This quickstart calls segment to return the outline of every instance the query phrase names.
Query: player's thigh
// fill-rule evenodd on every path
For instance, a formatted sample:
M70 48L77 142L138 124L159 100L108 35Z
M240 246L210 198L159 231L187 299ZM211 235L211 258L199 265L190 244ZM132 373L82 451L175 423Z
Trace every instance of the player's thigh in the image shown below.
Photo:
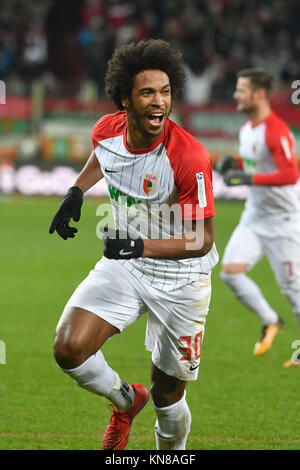
M132 277L128 276L128 272L120 263L115 260L102 259L83 281L78 286L68 301L66 305L65 309L75 308L82 309L91 313L103 320L114 327L120 332L127 326L136 321L139 316L146 312L145 306L140 298L139 292L134 284Z
M198 373L200 362L202 343L204 335L206 318L208 312L211 295L211 282L209 274L200 281L194 282L172 292L166 292L148 288L145 301L148 308L148 318L146 336L146 348L152 352L152 362L161 371L170 376L175 377L181 381L196 380Z
M247 266L247 270L249 270L264 256L263 247L260 238L249 226L240 223L235 229L230 238L225 248L222 260L222 266L233 265L243 265Z
M64 368L73 368L80 364L90 356L98 351L106 341L109 338L118 332L116 328L98 316L84 309L76 307L66 307L60 319L56 329L54 344L54 355L58 364Z

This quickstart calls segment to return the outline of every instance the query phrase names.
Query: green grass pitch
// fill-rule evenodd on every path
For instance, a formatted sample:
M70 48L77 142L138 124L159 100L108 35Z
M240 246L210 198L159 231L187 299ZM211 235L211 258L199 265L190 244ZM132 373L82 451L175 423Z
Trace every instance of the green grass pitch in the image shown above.
M110 416L107 400L82 390L57 368L52 355L52 346L55 328L65 303L76 286L88 273L102 253L102 243L96 236L96 209L101 200L86 200L77 236L74 240L64 241L57 236L49 236L48 230L51 219L62 199L5 198L1 197L0 204L1 279L0 288L0 339L6 345L6 364L0 364L0 450L53 450L57 449L82 450L96 450L100 448L101 439ZM300 368L284 369L281 364L292 355L291 342L300 339L300 331L287 301L280 293L266 259L262 260L251 273L260 285L267 299L286 321L286 328L277 337L274 347L263 357L255 358L252 354L253 345L260 336L261 328L258 318L241 305L219 278L220 263L213 271L213 293L204 341L198 381L187 385L187 398L193 417L187 450L285 450L300 449L299 415L300 411L299 390ZM150 386L150 355L144 348L145 317L106 344L103 349L108 362L129 382L140 381ZM243 208L242 202L216 202L215 238L220 257ZM150 400L143 412L139 414L133 424L128 450L155 450L154 413Z

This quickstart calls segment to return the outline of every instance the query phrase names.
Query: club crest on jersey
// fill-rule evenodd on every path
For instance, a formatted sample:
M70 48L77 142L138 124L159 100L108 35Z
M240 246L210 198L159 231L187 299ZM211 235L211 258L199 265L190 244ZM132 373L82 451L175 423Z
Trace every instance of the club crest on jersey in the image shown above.
M155 175L149 173L145 173L144 176L143 185L143 189L146 195L151 195L156 192L157 187L159 178Z

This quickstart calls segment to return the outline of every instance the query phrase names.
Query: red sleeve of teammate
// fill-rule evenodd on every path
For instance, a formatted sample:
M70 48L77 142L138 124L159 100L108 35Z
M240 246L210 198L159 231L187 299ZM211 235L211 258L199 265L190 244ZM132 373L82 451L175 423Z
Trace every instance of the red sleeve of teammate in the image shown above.
M243 169L243 159L239 156L237 156L236 159L237 163L237 167L235 168L239 169Z
M278 171L267 174L257 174L253 176L253 184L257 185L278 186L291 184L295 184L298 179L298 167L293 148L293 138L287 126L286 127L283 122L282 125L277 124L277 126L267 126L265 136L266 140L266 144L272 156Z

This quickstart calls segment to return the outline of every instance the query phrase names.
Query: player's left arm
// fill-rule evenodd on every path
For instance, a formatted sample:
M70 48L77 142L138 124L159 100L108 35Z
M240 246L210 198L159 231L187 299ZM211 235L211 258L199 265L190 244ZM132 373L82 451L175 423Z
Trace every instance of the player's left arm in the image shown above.
M205 256L212 248L214 241L214 217L210 217L203 220L195 220L191 221L191 229L179 236L167 239L151 239L151 240L139 238L134 239L129 236L127 232L122 231L109 228L100 228L103 234L104 248L104 256L110 259L127 259L145 257L167 259L179 259Z
M293 137L288 128L279 129L266 129L266 143L277 169L275 172L266 174L259 174L253 175L252 184L258 185L277 186L296 184L298 179L299 173L297 161L294 152L294 144Z
M298 180L299 174L298 166L293 147L293 139L292 135L287 127L281 127L283 128L266 129L266 144L272 157L277 170L271 173L259 173L252 175L247 174L242 171L236 170L230 170L225 174L224 179L225 183L229 186L244 185L282 186L285 185L296 184Z
M179 259L205 256L212 248L214 241L214 217L210 217L203 220L192 220L192 229L181 235L180 239L176 238L153 240L144 240L144 248L142 256L144 257L173 259Z

